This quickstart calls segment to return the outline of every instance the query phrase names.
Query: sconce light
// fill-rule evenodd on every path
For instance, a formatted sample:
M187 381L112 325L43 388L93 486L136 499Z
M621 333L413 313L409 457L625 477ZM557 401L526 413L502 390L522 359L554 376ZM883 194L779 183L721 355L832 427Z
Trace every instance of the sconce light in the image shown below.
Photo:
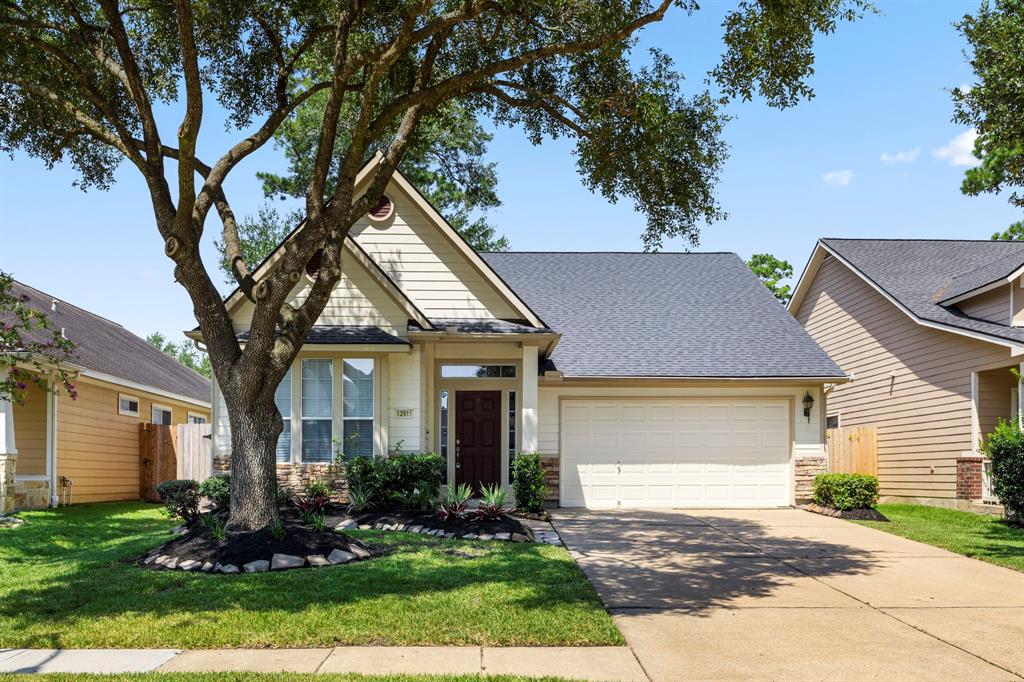
M808 391L803 399L803 413L806 418L810 423L810 416L812 407L814 403L814 399Z

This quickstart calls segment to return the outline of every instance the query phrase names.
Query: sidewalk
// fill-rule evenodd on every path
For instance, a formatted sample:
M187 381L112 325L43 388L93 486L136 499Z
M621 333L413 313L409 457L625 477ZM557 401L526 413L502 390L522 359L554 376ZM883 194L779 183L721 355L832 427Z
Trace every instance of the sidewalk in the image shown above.
M629 647L368 647L355 646L321 649L230 649L185 651L164 649L0 649L0 673L98 673L169 672L275 672L393 674L456 674L485 675L514 674L533 677L551 676L596 682L647 682L648 678Z

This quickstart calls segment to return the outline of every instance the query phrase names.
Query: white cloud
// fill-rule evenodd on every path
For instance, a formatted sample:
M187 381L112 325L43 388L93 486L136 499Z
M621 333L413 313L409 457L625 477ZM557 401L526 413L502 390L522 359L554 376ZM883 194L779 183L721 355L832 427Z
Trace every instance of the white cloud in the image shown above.
M915 161L918 157L920 152L920 147L916 147L912 149L904 151L899 151L895 153L883 152L880 158L882 162L891 164L900 163L907 163Z
M841 187L848 186L854 178L853 170L845 169L843 170L837 170L828 172L822 175L823 181L828 185L834 187Z
M946 146L934 149L932 153L935 158L948 161L951 166L975 166L980 163L972 154L975 141L979 135L976 130L972 129L963 132L954 137Z

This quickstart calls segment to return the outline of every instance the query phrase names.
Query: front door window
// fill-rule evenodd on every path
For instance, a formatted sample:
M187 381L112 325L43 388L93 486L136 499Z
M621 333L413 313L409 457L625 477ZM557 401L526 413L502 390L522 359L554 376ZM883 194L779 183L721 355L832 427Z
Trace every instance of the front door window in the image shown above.
M456 484L468 483L477 494L483 486L500 484L501 441L501 391L455 391L456 406L455 417L456 421L455 438Z

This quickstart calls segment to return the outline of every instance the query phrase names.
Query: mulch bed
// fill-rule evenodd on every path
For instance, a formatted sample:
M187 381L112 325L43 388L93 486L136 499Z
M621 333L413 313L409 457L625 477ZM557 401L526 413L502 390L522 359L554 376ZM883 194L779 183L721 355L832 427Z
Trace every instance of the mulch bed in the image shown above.
M438 530L455 536L474 535L496 535L500 533L517 534L525 537L530 541L534 540L533 531L514 516L504 515L493 521L480 520L471 515L465 517L442 520L436 513L416 512L398 508L382 508L351 514L344 505L331 504L325 512L326 522L332 527L347 519L352 519L361 527L377 528L384 526L420 526L425 530Z
M178 557L178 563L189 560L200 562L201 566L207 564L233 565L240 569L247 563L262 560L270 560L276 554L299 557L320 556L326 557L336 550L362 555L377 556L383 554L382 550L365 544L356 539L329 529L321 533L304 526L299 522L298 516L285 513L282 517L284 537L277 539L267 529L241 533L230 533L222 540L215 538L200 520L186 527L186 532L155 549L139 559L139 563L147 568L163 569L168 567L145 561L154 556Z
M876 509L872 508L865 508L845 510L841 510L825 507L813 503L802 506L802 508L808 511L836 518L840 518L845 520L874 521L889 522L890 520Z

